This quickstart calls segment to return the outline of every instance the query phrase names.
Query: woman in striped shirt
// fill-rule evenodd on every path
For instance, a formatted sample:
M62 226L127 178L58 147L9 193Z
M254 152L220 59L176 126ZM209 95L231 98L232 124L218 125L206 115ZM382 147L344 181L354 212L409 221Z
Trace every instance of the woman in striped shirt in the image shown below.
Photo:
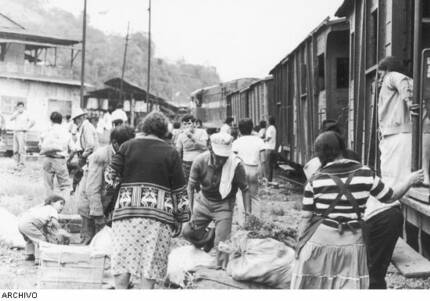
M413 173L401 185L392 189L384 184L371 169L355 161L342 158L342 141L338 134L330 131L320 134L315 141L315 150L323 166L311 177L305 188L303 203L302 222L299 228L299 239L296 255L297 259L294 267L291 288L300 289L355 289L368 288L369 281L366 258L366 252L362 230L362 216L366 207L366 202L370 195L385 203L392 202L402 197L412 185L422 182L424 175L422 170Z

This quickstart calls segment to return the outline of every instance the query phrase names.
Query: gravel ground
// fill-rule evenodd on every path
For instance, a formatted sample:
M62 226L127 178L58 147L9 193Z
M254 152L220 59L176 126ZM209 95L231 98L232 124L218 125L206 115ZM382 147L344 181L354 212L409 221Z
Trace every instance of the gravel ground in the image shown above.
M17 215L23 211L43 201L43 188L40 162L35 161L28 162L27 166L21 171L14 170L14 162L8 158L0 158L0 206ZM282 229L290 234L296 229L299 221L299 210L302 193L301 188L279 179L279 188L261 186L259 193L260 205L255 214L266 223L273 224L273 228ZM24 250L12 250L0 244L0 289L36 289L38 267L31 263L24 261ZM390 266L387 278L389 288L396 289L430 289L430 278L422 279L407 279L400 275L394 267ZM66 213L75 213L74 202L69 202L66 208ZM186 244L182 239L174 239L173 246L180 246Z

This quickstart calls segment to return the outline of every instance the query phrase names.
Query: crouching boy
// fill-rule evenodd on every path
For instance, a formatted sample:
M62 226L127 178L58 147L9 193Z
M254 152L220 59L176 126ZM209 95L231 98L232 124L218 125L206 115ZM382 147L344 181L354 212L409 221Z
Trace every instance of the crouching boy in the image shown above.
M45 200L44 204L34 207L23 213L19 220L18 227L19 231L23 235L26 242L26 260L33 261L35 260L35 248L34 244L42 241L54 243L61 243L66 241L69 237L68 233L60 228L58 221L58 214L64 209L65 201L63 197L56 195L51 195Z
M230 238L232 224L233 210L235 204L237 191L240 189L243 195L243 200L246 216L251 213L251 206L246 177L244 168L240 159L232 153L232 136L225 133L217 133L210 136L210 146L209 150L197 156L192 165L188 185L188 193L192 210L192 214L191 221L183 227L183 237L199 248L203 248L207 253L214 245L217 249L219 243ZM225 268L228 262L228 254L217 251L217 265L221 267ZM203 195L194 203L194 192L200 186ZM208 230L207 227L213 220L215 224L215 230Z

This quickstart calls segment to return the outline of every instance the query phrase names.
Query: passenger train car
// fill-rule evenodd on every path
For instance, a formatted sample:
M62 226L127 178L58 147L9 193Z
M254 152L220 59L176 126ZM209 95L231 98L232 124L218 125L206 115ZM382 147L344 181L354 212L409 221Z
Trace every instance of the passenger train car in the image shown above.
M270 70L270 77L262 80L258 80L224 91L222 85L209 89L204 89L197 93L200 97L196 103L200 104L200 113L206 102L209 109L218 113L210 115L199 114L204 122L220 125L227 116L234 116L236 120L246 117L252 118L255 124L262 119L266 120L269 115L275 117L278 130L278 149L282 156L296 166L304 165L313 155L313 142L318 134L322 119L337 119L343 128L348 147L356 151L361 157L363 162L379 173L379 169L377 100L378 96L377 75L379 62L387 56L396 56L404 62L406 74L414 79L414 103L424 103L430 110L430 0L345 0L335 14L338 19L331 20L327 18L316 28L292 51ZM406 220L403 237L417 250L430 259L430 195L428 187L412 188L402 201L404 214ZM421 160L422 126L424 118L422 109L420 118L413 119L412 160L414 170L430 164ZM216 90L221 95L219 103L214 102L204 96Z

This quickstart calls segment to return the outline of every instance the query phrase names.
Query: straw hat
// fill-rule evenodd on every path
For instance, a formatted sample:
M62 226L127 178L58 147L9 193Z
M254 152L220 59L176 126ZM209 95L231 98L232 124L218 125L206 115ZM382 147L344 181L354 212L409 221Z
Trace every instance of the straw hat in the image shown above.
M212 135L211 134L210 138L212 149L215 154L219 156L226 157L230 156L232 152L232 145L233 137L230 135L226 133L217 133Z
M88 114L81 109L82 108L77 108L73 113L72 117L71 119L73 120L79 117Z

